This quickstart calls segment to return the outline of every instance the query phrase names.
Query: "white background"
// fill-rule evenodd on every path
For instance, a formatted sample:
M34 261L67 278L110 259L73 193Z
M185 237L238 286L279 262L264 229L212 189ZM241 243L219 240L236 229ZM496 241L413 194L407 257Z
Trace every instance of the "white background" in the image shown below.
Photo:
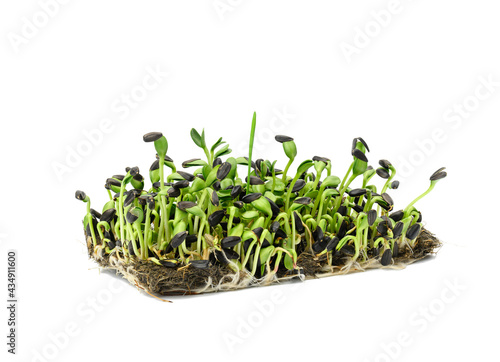
M497 128L500 107L499 5L493 1L234 1L94 1L25 1L3 1L0 6L0 90L2 206L0 210L1 271L6 271L6 250L18 249L19 259L18 287L19 311L18 353L14 358L6 353L6 308L1 314L2 357L18 361L161 360L303 360L384 361L495 360L499 321L498 272L497 194L491 182L498 175ZM362 135L373 151L367 155L374 166L380 158L390 159L400 171L401 188L391 193L400 209L428 187L430 173L445 165L450 175L416 206L422 211L427 227L445 242L437 257L400 271L381 270L286 285L195 297L172 297L173 304L159 302L108 273L100 273L86 256L81 225L86 206L74 199L74 190L83 189L98 210L107 197L103 187L105 179L129 166L139 166L145 175L155 155L151 145L142 142L143 133L161 130L169 140L169 155L178 163L202 155L189 138L189 129L204 127L210 142L221 136L231 144L235 157L245 153L253 110L259 115L255 156L284 161L282 149L270 136L279 133L295 137L301 160L316 155L332 158L334 174L343 176L349 164L351 139ZM152 68L166 74L153 81L148 75ZM0 276L1 294L6 301L6 276ZM122 97L132 94L133 105L123 108ZM146 78L150 91L141 92L141 85ZM87 134L93 134L94 144L87 143ZM269 312L263 313L257 305L266 305Z

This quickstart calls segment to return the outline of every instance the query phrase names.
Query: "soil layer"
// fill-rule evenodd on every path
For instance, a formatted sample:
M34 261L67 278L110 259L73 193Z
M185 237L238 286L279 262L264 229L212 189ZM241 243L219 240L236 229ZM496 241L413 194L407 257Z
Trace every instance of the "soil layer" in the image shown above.
M292 273L279 270L276 274L268 273L263 277L258 279L242 271L236 273L227 265L212 265L206 269L198 269L191 266L172 268L158 265L150 261L132 259L126 262L115 253L107 254L101 249L96 252L93 251L91 238L86 236L87 246L90 258L96 261L101 268L114 270L128 280L132 284L145 290L151 294L164 295L195 294L227 290L232 290L261 285L268 285L286 280L319 278L328 276L362 271L375 268L388 268L401 269L414 262L436 253L441 246L441 242L431 233L423 228L412 250L407 246L400 249L399 255L392 260L392 264L384 267L380 263L379 258L372 257L363 262L352 262L352 255L347 251L337 252L333 258L330 266L325 254L318 257L305 251L300 254L297 261L297 265L301 271Z

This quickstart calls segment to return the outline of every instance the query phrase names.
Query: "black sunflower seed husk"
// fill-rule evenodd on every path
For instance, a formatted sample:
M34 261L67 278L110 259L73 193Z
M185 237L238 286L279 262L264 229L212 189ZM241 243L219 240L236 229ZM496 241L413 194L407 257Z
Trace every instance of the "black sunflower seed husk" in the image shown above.
M357 138L354 138L352 142L352 146L351 149L353 153L354 151L356 148L356 147L358 140Z
M389 194L385 193L384 192L381 196L385 202L389 205L394 205L394 202L392 198Z
M106 180L106 184L108 184L112 186L121 187L121 182L113 178L109 178Z
M272 219L275 219L278 215L280 213L280 209L278 205L273 201L267 197L265 197L268 201L271 207L272 215Z
M98 219L101 219L101 215L102 217L101 213L100 213L94 209L92 207L90 210L90 214L94 217Z
M266 239L265 239L261 241L261 248L265 248L269 246L270 246L270 242Z
M219 206L220 202L219 203L219 198L217 192L218 191L214 191L213 193L212 191L211 199L211 203L215 206Z
M300 233L304 232L304 226L300 217L297 213L298 212L294 211L293 214L295 221L295 227L296 231Z
M185 240L185 243L188 248L192 243L193 243L197 241L197 235L193 234L188 234Z
M371 209L367 214L367 218L369 226L373 226L377 218L377 214L376 210Z
M242 201L245 203L250 203L260 198L263 195L260 193L250 193L241 198L241 202Z
M406 237L411 240L413 240L417 238L420 233L421 227L419 224L414 224L408 229L406 233Z
M167 191L169 197L173 197L174 198L180 196L181 192L178 188L170 187Z
M197 269L208 269L210 265L210 261L208 260L193 260L188 264L191 265L193 267Z
M423 213L419 212L419 216L417 220L417 223L420 223L422 220L422 214Z
M192 174L182 171L177 171L178 174L186 180L190 182L194 180L195 178L196 177Z
M185 180L181 180L176 182L171 186L176 189L181 189L189 187L189 181Z
M188 233L187 231L181 231L174 236L171 241L170 244L174 249L178 247L186 240Z
M229 236L221 240L221 246L224 248L230 248L235 246L241 242L241 237L237 236Z
M219 191L221 189L221 185L220 180L219 182L218 180L214 182L212 186L215 191Z
M340 215L345 216L347 215L347 207L343 205L341 205L338 209L338 211L337 211Z
M241 221L239 217L233 217L233 224L239 224Z
M235 251L232 249L228 248L224 248L223 250L226 255L227 258L231 260L238 259L239 259L240 255Z
M235 185L231 190L230 194L231 198L235 199L236 198L239 196L242 190L242 189L241 185Z
M254 258L257 258L257 268L255 274L255 276L257 279L262 277L261 262L259 255L254 255Z
M227 162L223 162L217 171L217 178L218 180L222 180L225 179L231 170L232 166L231 163Z
M161 186L161 182L159 181L157 182L156 182L152 184L153 188L157 189ZM172 186L173 184L174 183L168 182L164 182L164 186Z
M129 241L128 244L128 251L130 255L135 255L134 248L133 249L133 244L131 244L135 241L131 240L133 241Z
M352 207L354 211L355 210L358 214L359 213L363 212L363 207L359 205L355 204L357 205L355 205Z
M298 179L293 186L292 191L293 192L299 192L306 184L306 182L302 179Z
M353 189L348 193L350 197L358 197L366 194L367 192L367 190L362 188L356 188L358 189Z
M377 168L376 172L380 177L384 179L388 179L390 176L389 172L386 169L382 168Z
M108 241L107 245L110 250L112 250L116 247L116 243L114 241L110 240L111 241Z
M445 168L444 166L436 171L431 175L430 180L433 181L441 179L447 176L447 174L448 173L444 172Z
M278 142L282 143L286 142L293 141L293 138L288 136L282 135L277 135L276 137L275 135L275 140Z
M207 220L209 224L211 227L215 227L217 225L221 222L225 215L225 210L218 210L209 215L207 219Z
M227 222L221 222L220 225L223 231L227 232L227 228L228 224Z
M364 140L363 138L359 137L358 138L358 139L364 146L369 153L370 151L370 150L367 144Z
M127 171L129 172L131 176L137 176L135 175L139 174L139 168L136 166L131 168Z
M280 227L280 223L278 221L274 221L270 226L270 229L271 233L275 233Z
M200 158L192 158L194 159L190 159L183 162L182 165L183 168L187 168L189 163L193 163L192 162L200 160Z
M117 247L122 247L123 245L122 241L118 239L119 240L115 240L117 241L115 242Z
M398 221L394 227L393 230L393 237L396 239L400 237L402 233L404 227L404 223L400 221Z
M392 253L390 249L386 249L384 252L380 261L383 266L385 266L389 265L392 259Z
M219 250L215 249L214 252L215 257L217 261L224 265L229 263L229 259L227 258L225 253L221 250Z
M311 203L312 201L313 200L309 197L300 197L302 198L298 198L293 201L295 203L303 205L307 205Z
M326 249L327 244L326 240L321 240L323 241L317 241L312 244L312 247L313 251L317 254L321 252Z
M397 180L396 180L392 182L391 185L391 189L398 189L400 184L401 183Z
M176 260L161 260L159 261L162 266L170 268L175 268L177 267L177 263Z
M346 221L345 220L343 221L342 222L338 232L336 236L340 239L341 239L345 236L348 229L348 225Z
M324 237L324 233L321 227L319 226L318 225L312 234L313 239L317 242L322 241Z
M255 167L260 173L261 169L261 165L264 160L262 159L257 159L255 162Z
M397 242L397 241L394 242L393 251L393 256L394 258L398 257L399 251L399 246Z
M265 182L260 178L256 176L250 176L250 185L263 185ZM248 177L247 178L246 176L245 181L248 182Z
M387 169L389 169L392 165L388 160L384 159L383 159L379 161L379 165L384 168Z
M440 172L434 175L430 178L431 181L435 181L445 178L447 176L447 172Z
M318 156L314 156L312 159L314 161L321 161L325 163L327 163L331 160L325 157Z
M148 248L148 257L153 257L157 258L158 257L152 250Z
M104 234L104 238L105 238L113 242L115 242L115 237L113 233L114 232L105 231Z
M341 253L347 256L353 256L355 254L355 250L353 246L351 245L345 244L340 250Z
M390 214L389 217L396 222L401 221L404 215L404 211L403 210L399 210Z
M262 227L258 227L252 230L252 232L256 235L258 239L261 237L263 230L263 228Z
M219 262L217 260L214 252L211 252L209 255L209 261L211 265L215 265Z
M356 148L355 148L352 153L352 155L362 161L367 162L368 162L368 160L366 156L363 152Z
M163 136L161 132L148 132L150 133L146 133L143 137L144 142L153 142L159 139Z
M149 170L152 171L159 169L159 159L156 159L151 165Z
M377 226L377 231L383 236L387 235L388 229L387 222L385 221L381 221Z
M180 210L185 211L188 209L193 207L197 205L195 202L187 201L181 201L177 203L177 206Z
M339 242L340 241L338 237L334 237L328 241L327 246L326 248L328 252L333 251L332 255L335 255L336 251L336 248Z
M222 163L222 159L219 157L217 157L213 162L212 167L216 167L217 165L221 165Z
M135 215L130 212L130 210L129 210L126 215L126 219L128 223L133 224L138 218L139 217Z
M275 233L275 237L274 240L276 241L282 239L286 239L288 237L286 233L282 229L278 229Z
M232 204L239 209L241 209L244 205L245 204L241 201L236 201Z
M246 239L243 243L243 248L245 253L247 253L248 249L250 245L253 240L250 238L248 239Z

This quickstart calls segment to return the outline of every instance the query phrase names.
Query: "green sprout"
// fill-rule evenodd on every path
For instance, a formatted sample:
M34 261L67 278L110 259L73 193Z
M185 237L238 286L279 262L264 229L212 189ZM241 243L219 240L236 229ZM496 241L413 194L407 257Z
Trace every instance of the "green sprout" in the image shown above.
M322 270L332 272L338 269L375 261L383 266L398 262L402 255L411 256L418 247L423 232L422 215L413 205L432 191L438 181L446 177L443 167L430 176L431 186L404 209L394 211L395 202L389 194L400 187L395 166L387 160L381 160L377 169L370 166L367 156L368 146L362 138L354 138L351 149L352 162L342 179L335 175L331 160L325 157L315 156L300 163L293 175L289 175L290 169L297 156L297 148L292 137L279 135L275 139L281 143L288 160L283 171L277 168L277 161L262 159L252 160L256 125L255 112L251 124L248 156L228 157L232 151L221 136L209 149L206 143L204 130L200 133L193 128L190 133L192 141L204 152L206 159L194 158L184 161L179 168L167 154L168 144L166 137L159 131L144 134L143 141L154 144L156 153L151 153L153 161L149 169L149 186L137 167L127 168L125 175L116 174L106 179L105 188L109 198L100 213L90 207L90 199L83 191L77 191L75 197L88 205L83 221L89 249L96 258L103 253L127 265L141 262L178 271L223 268L259 280L269 280L280 277L297 277L309 272L303 265L321 265Z

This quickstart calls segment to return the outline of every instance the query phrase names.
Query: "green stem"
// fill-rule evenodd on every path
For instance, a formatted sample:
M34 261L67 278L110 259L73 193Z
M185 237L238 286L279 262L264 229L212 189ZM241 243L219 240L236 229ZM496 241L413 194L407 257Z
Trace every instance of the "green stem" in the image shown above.
M253 149L255 133L256 123L256 112L254 112L252 121L250 138L249 145L248 169L247 188L247 193L250 193L250 182L251 166Z

